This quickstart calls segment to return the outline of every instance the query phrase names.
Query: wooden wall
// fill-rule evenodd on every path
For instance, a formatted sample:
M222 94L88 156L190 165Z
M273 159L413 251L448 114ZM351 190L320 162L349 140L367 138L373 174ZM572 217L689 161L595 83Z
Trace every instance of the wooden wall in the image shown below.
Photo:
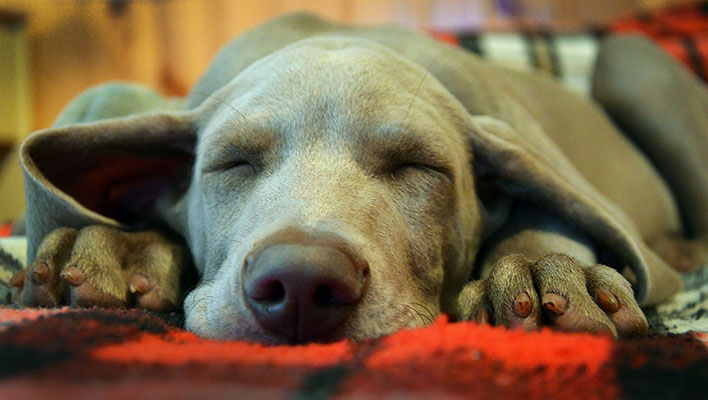
M31 131L48 127L67 102L86 88L106 81L117 80L137 81L154 87L168 95L183 95L203 72L216 50L229 39L260 23L281 13L296 10L310 10L339 21L364 24L390 22L412 26L457 30L486 29L504 29L522 21L526 24L552 25L562 29L570 29L590 23L597 24L619 14L668 3L684 3L692 0L317 0L165 0L161 1L93 0L0 0L0 15L10 12L25 17L27 85L25 89L14 89L30 93L14 93L28 103L29 117L24 128L5 136L16 142ZM11 166L5 169L0 165L0 220L14 216L22 210L22 190L15 157L5 158L2 162Z
M341 21L355 23L371 23L392 22L409 25L450 29L497 28L509 26L521 16L543 24L555 24L568 29L586 22L598 23L612 16L659 3L678 2L682 0L462 0L184 0L158 1L0 0L0 10L7 9L26 14L28 19L33 117L31 127L37 129L50 126L55 116L69 100L86 87L109 80L134 80L156 87L168 94L182 93L196 81L217 49L230 38L263 21L284 12L305 9Z

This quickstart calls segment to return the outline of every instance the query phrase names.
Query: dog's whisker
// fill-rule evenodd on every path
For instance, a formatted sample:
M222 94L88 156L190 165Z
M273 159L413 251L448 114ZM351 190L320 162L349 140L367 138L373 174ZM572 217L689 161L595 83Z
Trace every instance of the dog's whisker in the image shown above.
M197 91L193 90L190 90L189 93L195 94L201 96L202 96L206 99L213 99L230 108L234 112L240 116L243 121L247 121L245 115L236 108L233 105L226 101L218 97L213 94L209 94L201 93Z
M402 315L409 315L413 317L416 321L420 318L420 314L412 307L408 305L402 303L401 307L401 311Z
M420 90L424 82L429 74L432 67L435 61L437 60L441 53L439 51L438 54L432 58L429 64L426 69L424 74L417 87L414 93L414 95L404 115L403 121L405 122L405 128L407 131L410 121L408 120L408 116L413 105L418 96Z
M419 314L426 322L424 325L428 325L432 323L434 320L434 318L432 318L425 314L420 312L417 308L414 307ZM429 310L425 307L416 303L410 303L413 305L417 305L425 309L429 314Z
M408 308L409 309L419 317L422 323L422 327L423 326L429 325L428 324L433 321L429 321L427 324L426 321L428 317L419 312L417 309L408 304L403 304L403 306Z
M210 295L203 295L197 300L193 303L192 308L194 309L198 309L203 312L205 312L208 304L212 301L214 297Z
M422 304L418 303L411 303L411 304L422 308L425 310L431 321L433 321L435 320L435 316L429 308Z

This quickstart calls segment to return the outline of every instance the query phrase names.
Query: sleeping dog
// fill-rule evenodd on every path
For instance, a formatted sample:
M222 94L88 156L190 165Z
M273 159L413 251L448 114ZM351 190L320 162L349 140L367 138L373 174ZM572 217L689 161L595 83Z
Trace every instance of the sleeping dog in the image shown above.
M441 312L456 318L530 330L541 327L627 336L646 335L648 326L639 305L657 304L680 290L680 277L668 264L693 265L702 262L708 220L708 178L696 165L706 158L707 130L634 130L662 158L661 149L680 151L700 161L668 164L677 170L667 175L621 133L597 105L541 76L511 71L486 64L473 55L411 31L391 27L357 28L333 24L306 14L284 16L252 30L224 47L182 104L167 102L146 88L118 83L91 89L71 103L52 128L32 134L20 149L27 190L28 271L15 279L18 301L29 306L133 306L162 311L183 305L187 328L204 337L278 343L364 339L430 323ZM607 87L596 89L609 106L618 103L642 114L644 94L627 103L622 96L634 91L623 75L633 76L632 69L620 68L626 42L604 48L596 79ZM685 84L681 92L704 94L693 78L640 39L636 53L659 59L670 77ZM197 270L200 282L188 288L187 272ZM689 186L673 181L671 177L692 177ZM661 143L677 139L682 143L668 149ZM674 114L690 113L690 107L675 107Z

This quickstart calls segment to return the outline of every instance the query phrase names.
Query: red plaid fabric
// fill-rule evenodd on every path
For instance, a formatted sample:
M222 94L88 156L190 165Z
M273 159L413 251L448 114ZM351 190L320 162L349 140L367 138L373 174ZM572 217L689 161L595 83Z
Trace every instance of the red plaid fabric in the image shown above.
M618 33L627 33L631 32L643 34L653 39L669 53L678 59L705 81L708 79L708 2L703 4L677 8L652 14L646 14L618 21L612 25L610 31Z
M141 311L109 310L21 310L0 307L0 398L247 398L458 398L531 399L544 398L600 399L629 398L701 398L708 388L708 351L705 336L689 335L622 341L585 334L566 334L546 330L530 333L467 323L449 323L444 316L427 328L403 331L385 338L361 342L343 341L331 344L314 344L302 346L267 346L242 342L224 342L201 339L172 322Z
M10 236L11 230L12 232L12 226L14 226L10 223L3 223L5 224L0 224L0 238L6 237Z

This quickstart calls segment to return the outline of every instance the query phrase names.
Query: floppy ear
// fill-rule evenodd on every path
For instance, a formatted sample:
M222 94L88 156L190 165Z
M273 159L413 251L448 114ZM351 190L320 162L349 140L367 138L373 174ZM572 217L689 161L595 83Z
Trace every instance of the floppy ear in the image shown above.
M20 156L26 179L25 185L27 204L26 218L28 247L28 260L32 260L41 241L48 233L59 227L81 228L87 225L98 224L128 229L141 221L157 221L156 203L158 199L185 189L188 182L196 140L193 114L189 112L162 112L65 126L33 133L21 146Z
M620 263L619 267L628 266L638 278L634 288L637 299L643 305L657 304L680 290L681 282L679 275L646 246L631 222L622 210L596 190L573 166L556 146L540 133L530 141L529 132L524 138L507 124L492 117L473 117L469 135L475 158L489 168L499 180L499 184L507 193L558 214L585 231L603 248L608 249Z

